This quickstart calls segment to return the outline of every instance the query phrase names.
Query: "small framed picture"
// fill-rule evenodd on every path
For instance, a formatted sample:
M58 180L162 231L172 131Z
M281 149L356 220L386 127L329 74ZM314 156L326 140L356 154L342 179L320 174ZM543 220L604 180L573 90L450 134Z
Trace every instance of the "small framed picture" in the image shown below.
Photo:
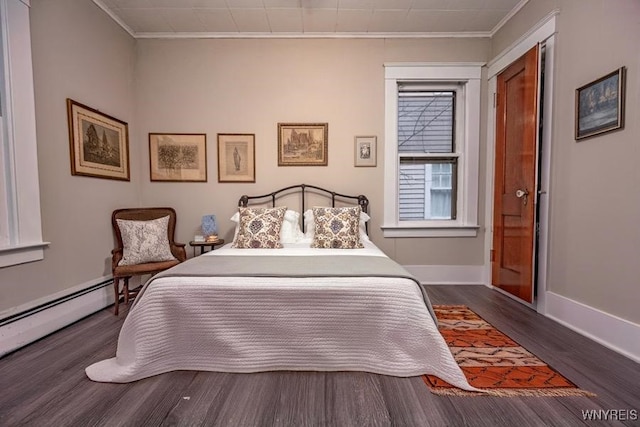
M128 124L94 109L67 98L67 106L71 164L71 174L85 176L130 181L128 133Z
M376 144L377 140L377 136L355 136L355 167L375 167L377 163L377 149Z
M150 173L150 181L185 182L207 182L206 139L206 134L181 134L149 133Z
M625 67L622 67L600 78L577 89L575 96L575 107L576 111L575 126L575 139L579 140L622 128L624 127L625 89Z
M328 123L278 123L278 166L328 166Z
M218 134L218 182L239 182L254 183L256 179L255 162L255 134Z

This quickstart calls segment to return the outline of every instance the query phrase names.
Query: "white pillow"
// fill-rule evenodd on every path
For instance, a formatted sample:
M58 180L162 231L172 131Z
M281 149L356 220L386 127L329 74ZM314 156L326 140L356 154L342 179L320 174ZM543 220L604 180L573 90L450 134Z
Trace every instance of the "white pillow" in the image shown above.
M298 212L291 210L286 210L280 232L280 243L295 243L305 237L301 230L299 219L300 215ZM237 212L229 219L236 223L233 242L235 241L239 230L239 212Z
M283 222L281 229L281 243L295 243L304 237L300 227L300 220L299 222L300 215L298 212L291 210L286 210Z
M312 209L308 209L308 210L304 212L304 219L305 227L304 238L313 240L315 231L315 224L314 217ZM370 241L366 229L366 222L371 219L367 213L360 211L359 233L360 241Z
M168 230L169 215L157 219L145 221L116 219L119 228L121 233L123 245L123 257L118 264L120 266L141 264L153 262L171 261L176 259L171 252L168 236Z

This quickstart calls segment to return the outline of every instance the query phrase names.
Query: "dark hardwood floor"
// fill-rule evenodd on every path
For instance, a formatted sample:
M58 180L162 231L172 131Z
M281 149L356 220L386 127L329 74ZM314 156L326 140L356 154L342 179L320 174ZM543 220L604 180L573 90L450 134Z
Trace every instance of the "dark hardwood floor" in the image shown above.
M500 398L487 396L471 397L447 397L432 395L419 377L401 378L354 372L269 372L254 374L237 374L183 371L169 373L127 384L107 384L91 382L85 375L84 368L93 362L114 356L119 329L124 318L124 312L118 318L105 309L39 341L0 359L0 426L158 426L163 425L202 426L517 426L640 425L632 414L640 412L640 365L536 313L499 293L482 286L429 286L427 290L434 304L464 304L558 370L581 388L596 393L598 397L546 397ZM624 421L583 421L583 411L591 409L622 410L615 414Z

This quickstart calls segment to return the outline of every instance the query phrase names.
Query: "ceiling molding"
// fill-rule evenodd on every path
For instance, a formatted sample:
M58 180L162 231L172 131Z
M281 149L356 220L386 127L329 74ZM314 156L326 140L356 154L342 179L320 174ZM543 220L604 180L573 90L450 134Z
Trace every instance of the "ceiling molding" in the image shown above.
M436 38L490 38L491 34L487 32L434 33L354 33L265 33L158 33L129 33L134 37L138 39L413 39Z
M516 14L527 4L529 0L522 0L493 28L490 32L490 37L492 37L512 18Z
M137 39L136 33L118 16L111 11L109 7L108 7L100 0L93 0L94 3L99 7L106 13L128 33L133 37Z

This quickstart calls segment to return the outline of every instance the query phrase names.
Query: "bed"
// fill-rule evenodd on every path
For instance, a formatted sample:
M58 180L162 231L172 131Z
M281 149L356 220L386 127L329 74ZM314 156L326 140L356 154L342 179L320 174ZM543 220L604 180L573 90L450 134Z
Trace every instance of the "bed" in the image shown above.
M428 297L416 279L373 244L367 237L368 202L367 197L343 195L314 186L301 184L284 188L265 195L241 197L234 242L189 260L151 278L144 286L130 310L122 326L115 357L97 362L85 368L91 381L125 383L176 370L196 370L241 373L268 371L360 371L404 377L432 374L462 389L472 390L438 330ZM294 193L302 200L299 212L288 200L284 217L291 212L286 239L284 225L279 230L278 248L242 246L243 222L248 215L284 208L280 204ZM336 242L322 242L324 214L328 211L332 215L347 212L349 216L350 236L358 234L356 247L347 249L332 247ZM306 209L308 197L328 196L328 207ZM263 203L266 197L271 207L252 208L251 203ZM351 207L357 209L357 223L353 221ZM329 226L337 221L333 216Z

